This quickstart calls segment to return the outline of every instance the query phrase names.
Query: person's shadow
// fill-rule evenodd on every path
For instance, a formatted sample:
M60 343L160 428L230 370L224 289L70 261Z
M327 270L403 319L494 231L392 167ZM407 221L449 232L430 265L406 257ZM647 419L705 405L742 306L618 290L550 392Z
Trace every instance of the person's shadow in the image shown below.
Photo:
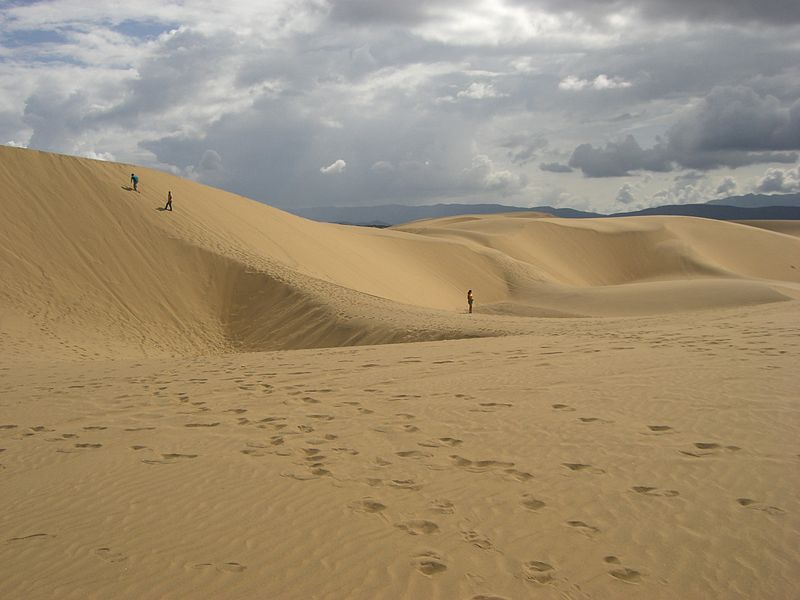
M124 186L121 186L122 189L128 191L134 191L133 187L122 185Z

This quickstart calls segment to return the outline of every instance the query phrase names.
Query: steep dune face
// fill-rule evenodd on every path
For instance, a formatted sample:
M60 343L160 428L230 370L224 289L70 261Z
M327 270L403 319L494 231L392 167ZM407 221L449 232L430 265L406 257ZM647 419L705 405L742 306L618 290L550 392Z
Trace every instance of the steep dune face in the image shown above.
M522 316L628 315L778 301L794 296L800 286L800 239L743 225L677 217L604 220L561 220L532 215L465 217L419 222L387 231L311 222L250 200L149 169L12 148L0 148L0 196L6 217L0 225L0 330L3 355L93 357L187 354L442 339L525 331L527 320L492 317L488 313ZM479 317L462 315L467 288L476 289ZM141 194L127 189L131 171L141 176ZM160 212L169 189L173 192L175 212Z

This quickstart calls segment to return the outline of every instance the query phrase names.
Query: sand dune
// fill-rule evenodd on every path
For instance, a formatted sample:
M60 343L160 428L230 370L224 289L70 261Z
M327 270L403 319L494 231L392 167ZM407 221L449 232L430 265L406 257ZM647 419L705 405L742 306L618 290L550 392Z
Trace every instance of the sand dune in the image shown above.
M795 597L800 586L797 371L800 354L800 239L783 225L729 223L677 217L564 220L533 214L454 217L381 230L314 223L237 196L144 168L0 147L0 196L6 217L0 224L0 595L4 600L321 599L772 600ZM474 288L477 314L465 315L464 294ZM125 188L133 170L141 176L141 195ZM160 212L168 189L173 191L175 212Z
M311 222L255 202L163 173L142 168L4 147L0 151L0 188L7 214L0 243L2 330L21 354L32 351L83 356L131 356L329 346L466 337L519 331L526 323L486 320L477 326L461 319L466 289L476 290L478 312L522 316L625 316L773 302L797 296L800 285L800 240L769 231L724 222L676 217L581 220L552 219L533 214L446 218L385 230L341 226ZM176 196L174 213L159 212L169 189ZM133 170L141 176L141 194L126 189Z
M739 223L772 231L789 235L800 236L800 222L789 220L748 220L744 221L739 221Z

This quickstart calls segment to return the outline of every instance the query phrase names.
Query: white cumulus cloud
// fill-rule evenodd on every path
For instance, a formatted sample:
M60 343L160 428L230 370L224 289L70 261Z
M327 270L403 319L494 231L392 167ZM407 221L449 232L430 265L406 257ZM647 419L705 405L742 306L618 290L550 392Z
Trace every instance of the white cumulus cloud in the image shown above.
M338 159L329 165L321 167L320 172L324 174L338 174L343 173L347 165L346 160Z
M559 89L569 91L578 91L587 89L602 90L628 88L632 86L632 83L621 78L617 77L610 77L604 74L600 74L592 80L586 79L582 79L572 75L568 76L560 81L558 85Z
M756 191L762 193L789 193L800 192L800 165L790 169L785 169L771 168L767 170L756 186Z

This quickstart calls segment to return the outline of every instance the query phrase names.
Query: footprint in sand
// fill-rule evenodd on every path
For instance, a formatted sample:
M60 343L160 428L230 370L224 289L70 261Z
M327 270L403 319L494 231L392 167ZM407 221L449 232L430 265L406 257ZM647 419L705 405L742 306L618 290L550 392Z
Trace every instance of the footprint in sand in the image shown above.
M668 490L660 489L655 487L647 486L634 486L630 489L638 494L650 496L673 497L679 496L681 494L676 490Z
M442 499L436 499L431 501L429 505L428 509L439 514L443 514L447 515L455 513L455 505L451 501Z
M103 547L95 550L95 554L107 562L112 563L117 563L125 561L128 557L121 553L112 551L109 547Z
M697 442L692 445L699 451L689 451L679 450L680 453L689 456L697 458L705 456L716 455L720 454L722 452L737 452L742 449L738 446L730 445L726 446L718 443L710 442Z
M442 557L437 552L431 551L424 551L412 558L411 564L421 573L428 576L432 576L443 572L447 570L447 567Z
M108 428L104 426L86 426L82 428L83 430L92 431L100 431L105 430Z
M566 467L572 471L579 472L585 472L593 474L602 474L606 472L603 469L597 468L589 464L577 463L561 463Z
M73 445L77 448L89 448L94 449L102 447L102 444L98 443L77 443Z
M212 568L219 572L233 572L231 573L243 572L247 567L237 562L228 562L219 564L209 563L199 563L192 566L196 569L208 569Z
M622 566L619 558L615 556L611 555L604 557L604 561L608 564L617 565L621 566L619 568L608 571L609 575L620 581L631 584L637 584L641 582L643 577L639 571Z
M337 448L332 448L332 451L339 453L347 454L353 456L359 455L360 453L358 450L350 448L344 447L335 447Z
M471 600L508 600L508 598L491 594L487 595L483 594L472 596Z
M544 584L551 583L554 578L554 567L548 563L541 561L529 561L523 564L523 574L526 580L540 584Z
M42 432L50 432L55 431L54 429L50 429L45 426L41 425L43 426L38 426L30 427L30 430L37 433ZM86 428L84 427L84 429L88 429Z
M511 468L503 470L503 472L512 479L519 482L525 482L535 477L530 473Z
M143 459L142 462L146 464L173 464L179 460L184 459L194 459L200 455L193 454L169 453L167 454L161 454L163 460L147 459Z
M776 506L773 506L747 498L739 498L735 501L741 506L749 509L761 511L771 515L779 515L786 514L784 510Z
M483 472L495 468L502 468L506 469L514 467L514 463L510 462L497 461L493 460L481 460L475 461L456 455L451 455L450 457L456 467L461 467L473 472Z
M529 494L523 494L521 502L522 506L529 510L536 511L546 506L545 502L535 498Z
M464 541L482 550L493 550L494 548L493 543L485 536L474 530L462 530L461 534Z
M405 522L396 524L395 527L402 530L411 535L431 535L439 532L439 528L437 524L431 521L425 520L411 520Z
M261 457L265 456L269 453L263 450L255 448L246 448L239 451L239 452L248 456Z
M54 535L46 533L36 533L23 536L15 537L7 539L7 542L34 541L37 540L42 540L49 539L55 537Z
M4 425L0 425L0 430L8 430L17 428L18 426L14 424L2 424Z
M553 404L551 405L554 410L557 410L567 412L573 412L575 409L569 406L569 405L557 403L558 404Z
M189 423L184 425L184 427L191 428L197 428L204 427L206 428L219 426L221 422L213 422L209 423Z
M571 520L566 522L567 525L573 528L581 533L590 537L596 533L600 532L599 528L595 527L584 522L579 520Z
M608 572L610 575L615 578L626 583L633 584L639 584L642 580L642 575L639 571L625 567L618 569L614 569Z
M667 425L647 425L648 429L652 432L658 434L672 433L674 431L672 427Z
M404 451L396 452L395 454L403 458L422 458L431 457L431 454L415 450L411 450L409 451Z
M443 447L454 447L458 446L462 444L462 440L448 437L440 438L417 443L419 446L426 447L434 448Z
M583 423L595 423L608 424L613 423L613 421L596 417L580 417L577 419Z
M372 498L367 497L353 502L348 506L355 512L372 514L379 513L385 510L387 506L380 502Z
M399 489L414 491L421 489L422 485L417 483L412 479L391 479L388 483L389 486Z

